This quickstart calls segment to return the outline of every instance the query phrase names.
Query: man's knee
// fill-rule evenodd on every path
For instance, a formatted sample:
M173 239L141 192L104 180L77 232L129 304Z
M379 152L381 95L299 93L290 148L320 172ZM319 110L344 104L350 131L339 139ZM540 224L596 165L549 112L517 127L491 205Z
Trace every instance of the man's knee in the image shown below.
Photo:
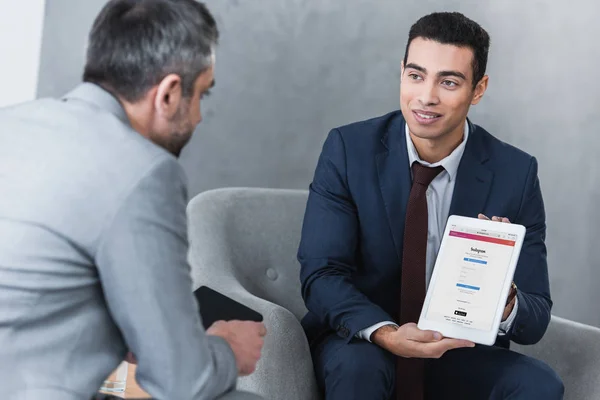
M532 380L527 385L528 393L537 394L539 393L540 397L548 400L563 399L564 393L564 384L562 380L555 371L546 364L540 361L538 361L539 367L535 369Z
M561 379L555 371L543 362L530 358L527 363L522 363L509 369L502 380L505 394L518 394L519 398L530 399L537 399L558 400L563 399L564 393L564 385Z
M393 356L384 350L372 343L356 341L350 344L346 345L335 354L333 358L327 361L325 368L327 377L326 384L335 382L335 386L351 387L360 382L366 382L391 395L395 381L395 366Z
M368 343L364 343L362 351L357 351L347 357L337 360L337 368L344 372L345 378L349 380L360 379L378 379L383 380L391 384L394 378L394 369L393 365L386 356L378 353L382 353L381 349L374 349L377 351L364 351L366 347L374 347L375 345Z

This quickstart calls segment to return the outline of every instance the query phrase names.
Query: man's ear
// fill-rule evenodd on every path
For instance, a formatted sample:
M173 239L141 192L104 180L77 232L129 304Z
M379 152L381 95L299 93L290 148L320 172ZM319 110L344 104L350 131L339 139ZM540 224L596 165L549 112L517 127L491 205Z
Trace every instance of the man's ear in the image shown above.
M404 64L404 60L402 60L401 63L401 71L400 71L401 73L400 80L402 80L404 73L404 68L405 70Z
M470 104L474 105L478 104L487 89L489 80L489 76L485 75L478 83L475 88L473 98Z
M154 105L156 110L159 115L164 117L167 119L172 119L176 114L182 99L182 91L181 78L175 74L169 74L158 83Z

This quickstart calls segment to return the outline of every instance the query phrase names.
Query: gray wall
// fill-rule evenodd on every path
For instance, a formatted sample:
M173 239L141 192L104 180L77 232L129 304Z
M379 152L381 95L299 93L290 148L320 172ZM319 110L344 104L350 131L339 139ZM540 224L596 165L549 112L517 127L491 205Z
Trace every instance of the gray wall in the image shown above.
M490 87L482 103L472 110L472 119L503 139L539 157L540 175L547 205L549 261L556 315L600 326L600 290L600 270L594 247L600 235L600 220L595 206L600 200L600 176L598 120L600 81L597 77L600 53L594 39L600 36L599 3L592 0L573 0L568 2L504 0L424 1L407 6L407 2L378 0L208 0L208 4L217 17L223 38L217 53L217 86L204 105L205 120L181 158L189 176L191 194L221 186L257 186L281 188L307 188L323 141L329 129L341 124L382 114L398 107L399 67L409 25L422 15L435 10L459 10L486 26L492 38L489 69ZM105 1L47 0L46 17L38 96L60 95L78 82L82 69L85 38L93 18Z

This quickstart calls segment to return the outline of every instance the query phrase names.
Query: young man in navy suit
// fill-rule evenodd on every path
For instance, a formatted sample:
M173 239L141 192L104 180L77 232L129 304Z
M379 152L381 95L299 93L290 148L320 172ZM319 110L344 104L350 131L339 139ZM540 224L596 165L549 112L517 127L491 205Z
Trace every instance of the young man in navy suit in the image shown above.
M399 111L331 130L323 148L310 189L298 257L301 264L302 294L309 312L302 321L311 346L317 379L328 400L447 399L562 399L564 389L560 378L546 364L508 349L510 340L520 344L534 344L543 337L550 320L552 302L550 297L545 246L545 214L535 158L501 141L467 119L468 109L482 99L489 81L485 74L490 36L478 24L459 13L436 13L423 17L411 27L402 68ZM416 325L448 216L453 214L522 224L528 229L495 346L477 346L467 341L444 338L437 332L419 330Z

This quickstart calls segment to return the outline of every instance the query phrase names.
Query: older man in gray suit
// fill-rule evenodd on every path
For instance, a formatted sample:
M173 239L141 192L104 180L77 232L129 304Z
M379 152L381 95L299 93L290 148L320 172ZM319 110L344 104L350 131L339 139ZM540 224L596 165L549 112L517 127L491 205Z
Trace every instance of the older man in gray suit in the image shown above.
M204 331L193 295L187 255L186 208L187 199L185 176L176 158L201 120L200 100L213 84L214 49L219 34L214 20L205 6L193 0L111 0L98 15L90 35L83 83L61 99L43 99L0 110L0 398L5 399L89 399L130 350L138 359L137 380L155 398L170 400L230 398L250 399L256 396L234 392L237 376L252 373L260 356L265 326L254 322L221 322Z

